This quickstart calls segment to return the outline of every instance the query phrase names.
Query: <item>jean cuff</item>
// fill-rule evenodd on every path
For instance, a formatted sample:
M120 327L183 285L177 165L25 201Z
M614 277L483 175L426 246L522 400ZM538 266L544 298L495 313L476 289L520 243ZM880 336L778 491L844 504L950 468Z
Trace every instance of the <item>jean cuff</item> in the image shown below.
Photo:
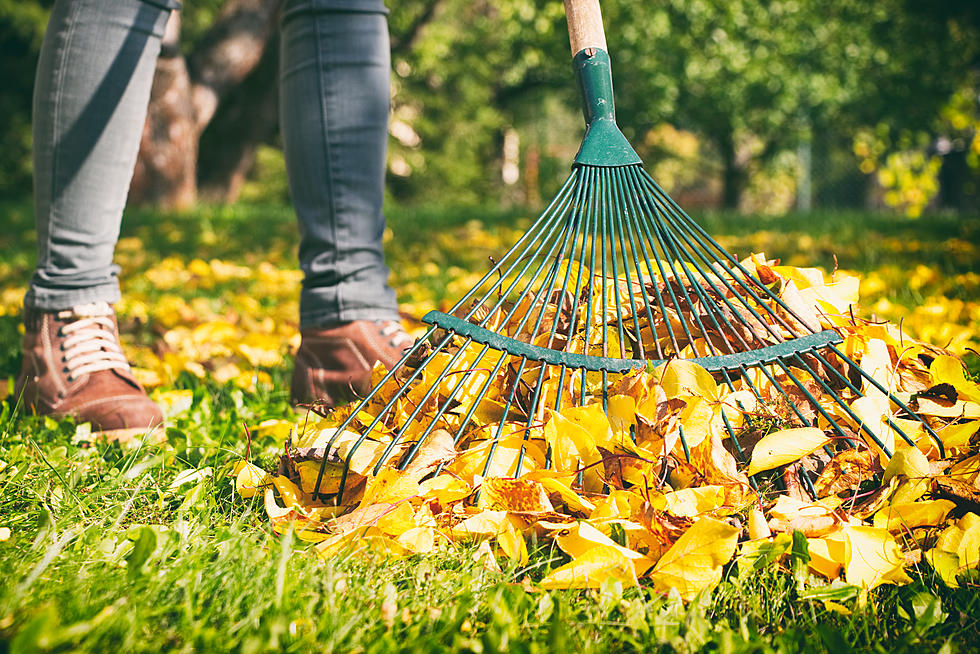
M24 299L25 306L44 311L59 311L69 309L76 306L98 302L117 303L121 297L118 282L106 283L106 284L78 289L52 289L30 285Z

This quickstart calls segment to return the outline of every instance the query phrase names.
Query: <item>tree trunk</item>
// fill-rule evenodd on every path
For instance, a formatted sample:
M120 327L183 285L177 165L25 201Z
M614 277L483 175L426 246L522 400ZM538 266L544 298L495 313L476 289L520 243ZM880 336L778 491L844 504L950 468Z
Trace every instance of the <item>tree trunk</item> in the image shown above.
M169 209L184 209L196 202L196 166L198 137L193 107L191 101L191 82L184 59L179 52L180 14L174 11L169 20L153 82L149 108L141 139L140 152L130 187L130 201L141 204L151 204Z
M727 130L716 139L719 149L719 153L722 159L722 189L721 206L725 209L735 210L739 207L741 196L746 180L746 172L743 167L739 165L734 139L734 135L731 130Z
M146 126L143 133L139 159L130 191L130 201L137 204L152 204L172 208L182 208L193 204L197 197L197 158L201 134L214 117L224 97L241 84L258 65L276 25L281 0L226 0L216 21L186 61L179 51L180 13L174 12L168 25L152 91Z
M208 201L231 203L237 201L243 185L254 163L256 150L259 145L273 142L278 132L278 36L274 33L259 64L243 83L232 91L220 105L215 117L201 135L198 169L198 182L199 196Z

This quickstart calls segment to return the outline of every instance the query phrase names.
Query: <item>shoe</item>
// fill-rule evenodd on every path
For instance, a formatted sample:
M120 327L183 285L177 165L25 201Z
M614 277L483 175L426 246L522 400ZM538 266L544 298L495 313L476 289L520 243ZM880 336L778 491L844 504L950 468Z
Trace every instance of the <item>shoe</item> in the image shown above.
M412 345L413 340L396 321L363 321L351 322L325 329L310 329L301 331L301 343L295 357L295 365L292 380L292 404L297 405L317 402L332 408L362 397L369 391L372 370L377 361L390 370Z
M162 411L147 395L135 378L120 345L115 314L109 304L101 302L50 313L26 307L24 315L23 364L15 386L15 397L23 402L25 407L39 415L72 416L78 421L91 423L93 430L111 439L123 439L145 433L161 424L163 420Z

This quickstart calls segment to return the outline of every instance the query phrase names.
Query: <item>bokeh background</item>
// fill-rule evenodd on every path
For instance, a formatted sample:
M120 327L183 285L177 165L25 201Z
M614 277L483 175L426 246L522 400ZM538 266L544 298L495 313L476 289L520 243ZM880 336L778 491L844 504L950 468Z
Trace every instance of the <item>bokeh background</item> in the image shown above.
M980 5L973 0L877 0L659 0L652 2L605 0L603 8L613 62L620 124L655 176L686 208L727 208L773 215L795 209L886 209L914 216L933 210L965 211L977 207L980 188L980 58ZM583 128L570 69L561 3L554 0L400 0L391 4L393 83L389 188L391 203L535 206L553 193L577 147ZM151 119L158 126L190 125L180 143L161 142L159 135L182 132L158 128L144 140L142 160L131 193L132 203L184 208L198 201L289 200L278 143L276 107L277 23L280 0L188 0L175 19L160 63ZM0 197L22 198L30 191L30 101L34 69L50 1L2 0L0 4L0 115ZM209 94L219 99L215 108L199 99Z

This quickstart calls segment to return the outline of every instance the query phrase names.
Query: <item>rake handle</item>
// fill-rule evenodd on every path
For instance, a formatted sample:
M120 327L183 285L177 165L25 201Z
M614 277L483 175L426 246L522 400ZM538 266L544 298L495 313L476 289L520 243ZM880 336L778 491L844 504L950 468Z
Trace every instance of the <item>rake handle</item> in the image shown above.
M600 49L607 51L606 40L602 22L601 10L598 0L563 0L567 19L571 51L573 56L584 50L591 49Z

